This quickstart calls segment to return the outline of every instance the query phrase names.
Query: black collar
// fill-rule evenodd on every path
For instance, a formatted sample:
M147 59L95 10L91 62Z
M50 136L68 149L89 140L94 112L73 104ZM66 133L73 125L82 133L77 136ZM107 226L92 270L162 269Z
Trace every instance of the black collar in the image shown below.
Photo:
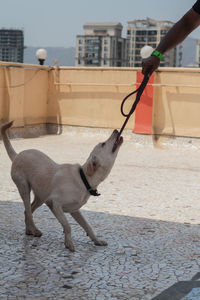
M92 188L88 182L86 177L81 167L79 170L81 178L86 188L91 195L96 196L100 196L100 195L97 190L96 188L95 190L93 189Z

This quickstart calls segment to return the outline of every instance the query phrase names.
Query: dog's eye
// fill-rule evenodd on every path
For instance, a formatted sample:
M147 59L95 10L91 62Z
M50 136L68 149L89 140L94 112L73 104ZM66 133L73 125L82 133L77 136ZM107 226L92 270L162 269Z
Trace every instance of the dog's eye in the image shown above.
M100 145L103 147L105 146L105 142Z

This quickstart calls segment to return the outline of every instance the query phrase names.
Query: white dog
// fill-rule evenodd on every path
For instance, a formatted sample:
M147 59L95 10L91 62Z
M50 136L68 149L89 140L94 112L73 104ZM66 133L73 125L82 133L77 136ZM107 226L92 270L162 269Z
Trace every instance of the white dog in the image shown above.
M2 125L1 132L6 150L12 162L11 176L18 189L25 206L25 216L26 234L36 236L42 236L41 231L35 226L32 215L33 212L44 203L49 207L63 228L65 236L65 246L71 251L75 251L71 236L71 228L64 213L70 213L75 220L80 224L94 243L101 246L107 245L107 243L98 239L91 228L82 215L79 209L86 203L91 195L98 196L96 188L109 174L116 158L119 149L123 141L122 137L117 139L119 131L115 130L107 141L99 144L94 148L89 157L83 166L76 164L57 164L46 155L40 151L31 149L23 151L18 154L14 150L6 133L6 130L11 127L13 122ZM32 189L34 196L32 204L30 200L30 193Z

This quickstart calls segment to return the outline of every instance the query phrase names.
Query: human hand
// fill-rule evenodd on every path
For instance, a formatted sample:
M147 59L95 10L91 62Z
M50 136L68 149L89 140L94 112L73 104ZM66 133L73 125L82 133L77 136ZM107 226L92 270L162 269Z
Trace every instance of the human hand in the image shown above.
M160 63L160 59L156 56L152 55L145 59L143 59L142 64L142 72L143 74L148 76L149 78L153 72L158 68Z

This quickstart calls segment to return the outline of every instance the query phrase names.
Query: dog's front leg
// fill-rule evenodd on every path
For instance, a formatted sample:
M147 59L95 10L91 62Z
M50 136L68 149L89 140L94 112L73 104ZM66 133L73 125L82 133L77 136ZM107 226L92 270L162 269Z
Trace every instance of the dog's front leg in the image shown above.
M47 203L47 205L55 216L62 226L64 231L65 237L65 245L70 251L74 252L75 250L72 240L71 235L71 228L63 211L61 206L55 201L51 200L47 200L46 205Z
M78 209L78 211L71 213L71 215L77 222L86 232L87 234L94 243L95 245L102 246L106 246L107 244L107 242L100 240L96 237L92 229L85 219L84 218L80 211Z

